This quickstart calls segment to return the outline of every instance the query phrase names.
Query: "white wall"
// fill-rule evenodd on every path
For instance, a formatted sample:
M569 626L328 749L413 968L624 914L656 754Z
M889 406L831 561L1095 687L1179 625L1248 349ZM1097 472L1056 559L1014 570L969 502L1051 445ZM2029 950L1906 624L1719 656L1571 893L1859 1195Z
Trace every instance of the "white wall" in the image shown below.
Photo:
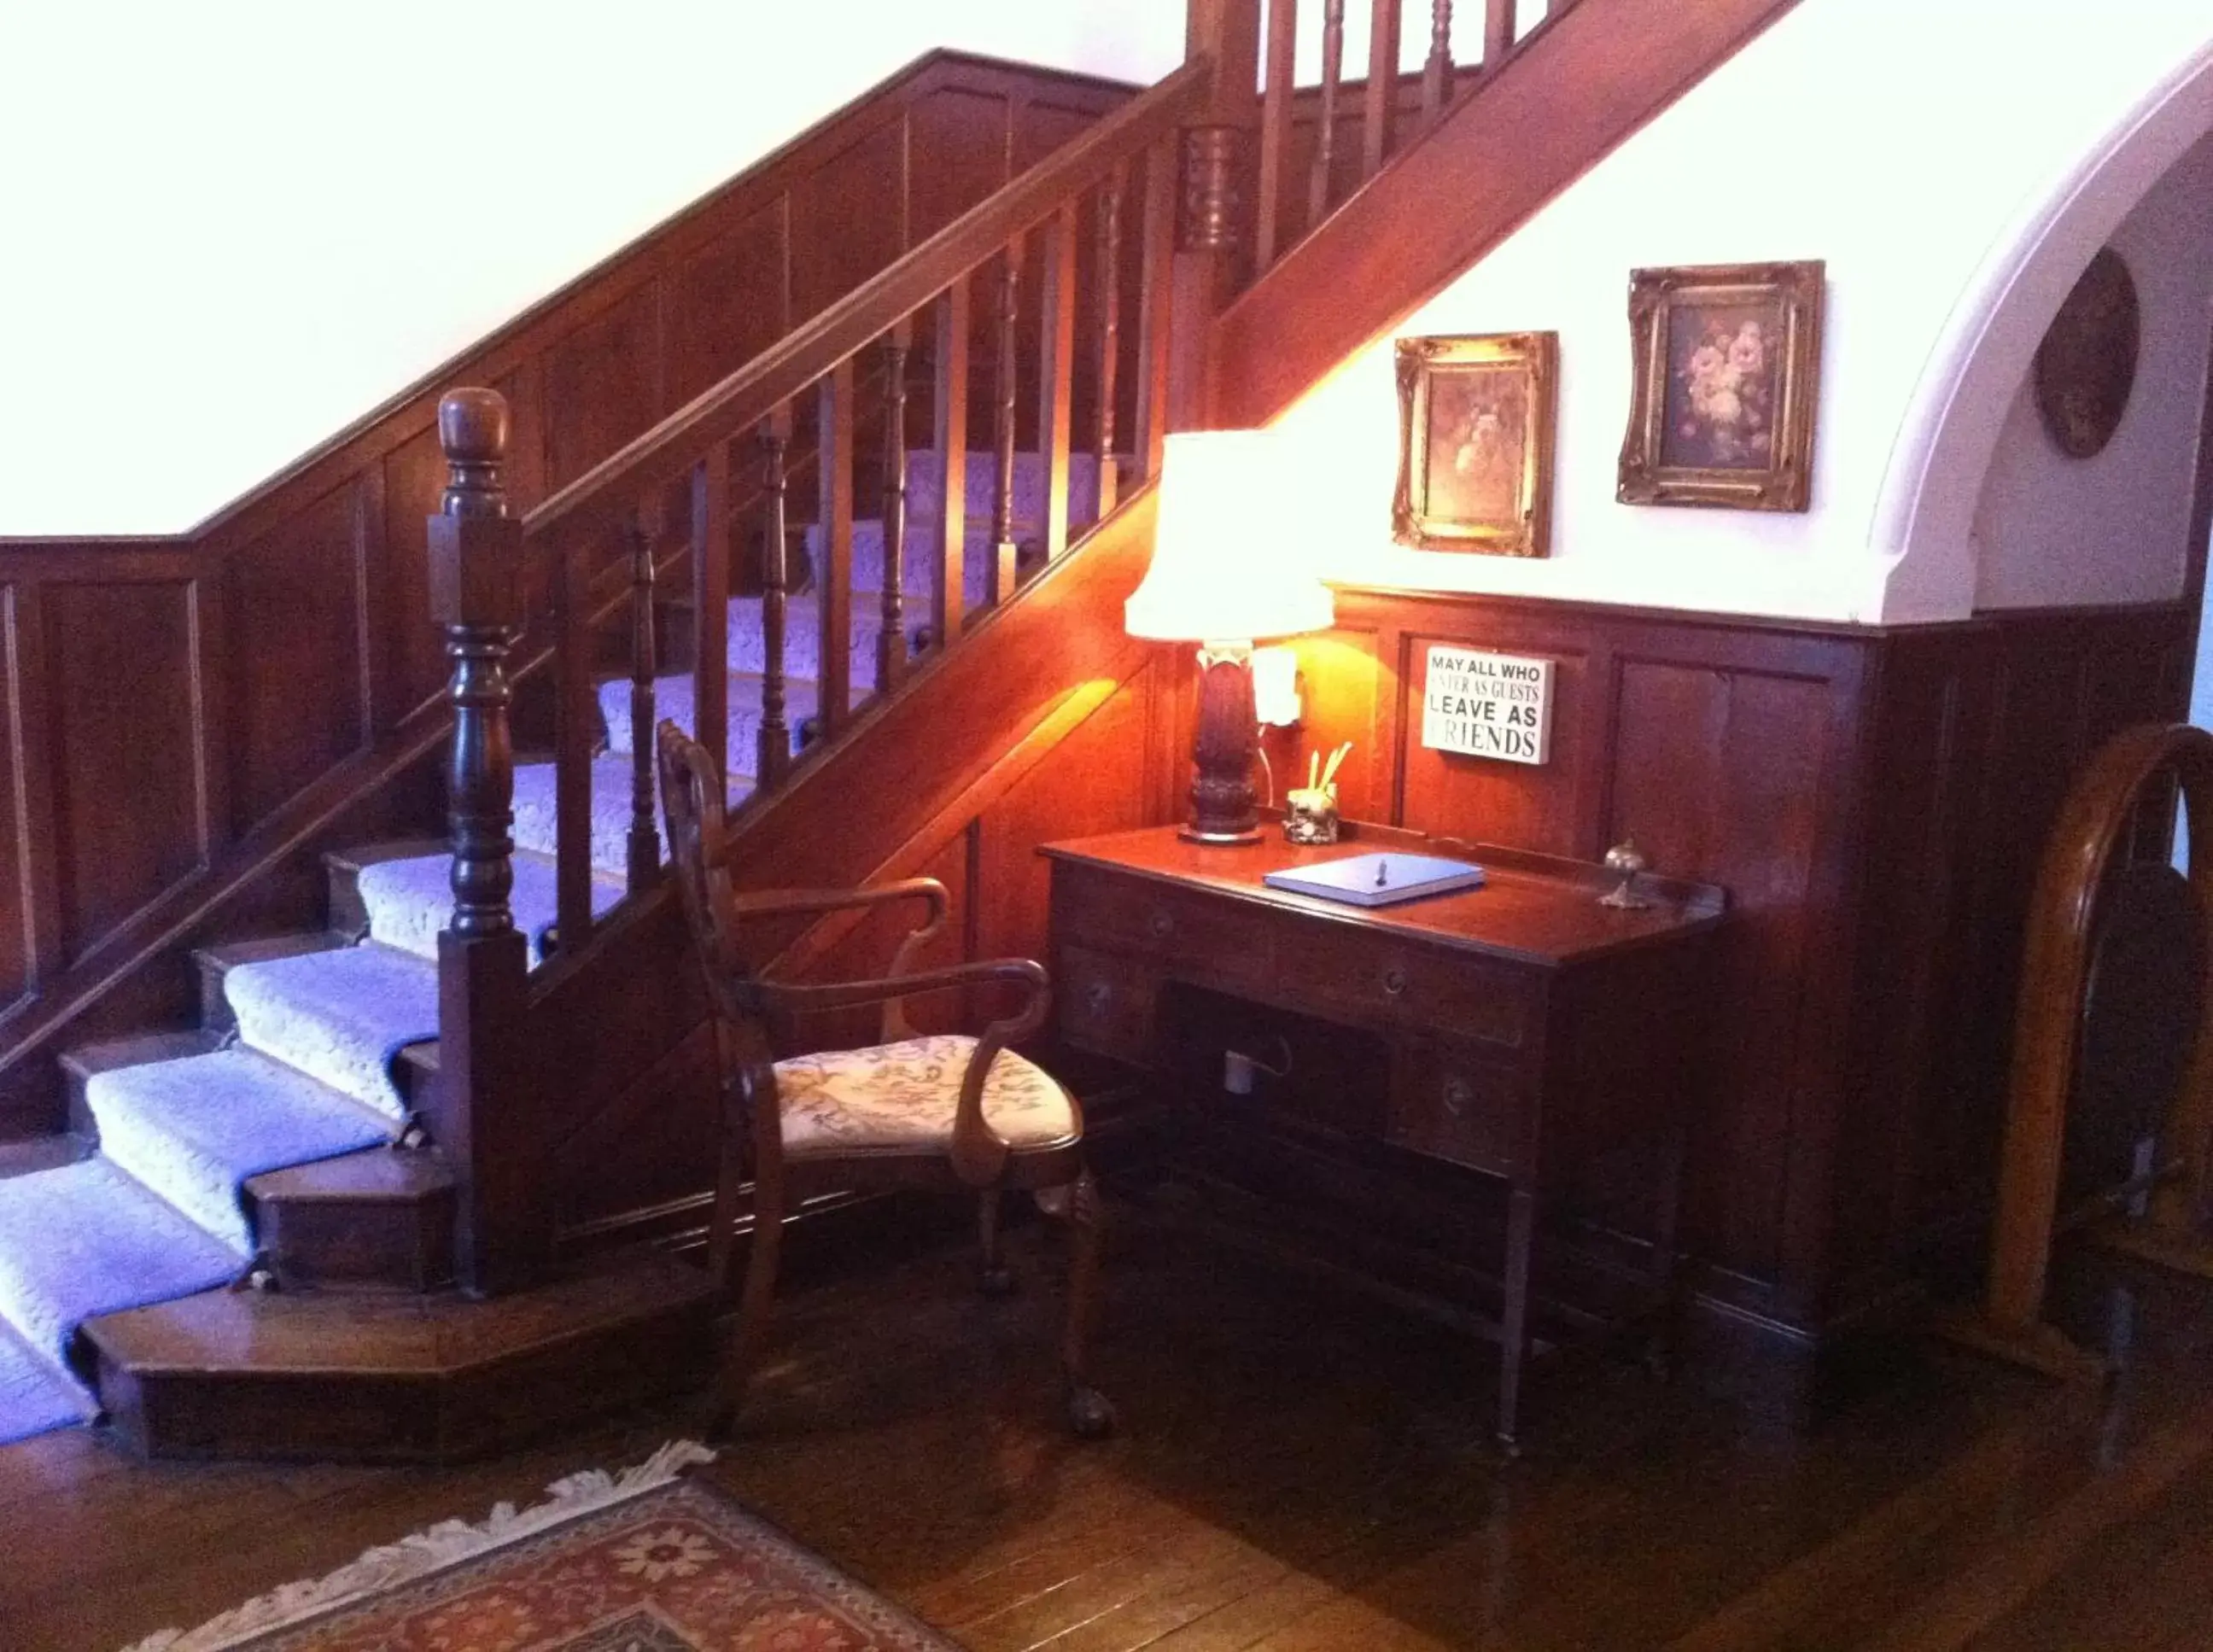
M837 0L794 6L711 0L388 0L368 9L315 0L14 0L0 22L0 533L170 532L189 527L637 235L925 50L943 45L1150 82L1181 62L1185 11L1180 0Z
M2137 376L2123 419L2106 448L2087 460L2070 458L2048 436L2036 406L2032 375L2024 375L2009 408L1977 511L1973 530L1978 609L2160 600L2182 593L2192 555L2186 541L2213 322L2213 137L2202 141L2128 216L2110 241L2130 267L2139 298L2142 331Z
M1563 341L1554 554L1544 563L1399 549L1387 537L1397 436L1389 339L1366 349L1281 421L1288 467L1342 482L1308 491L1325 563L1341 576L1431 588L1484 590L1844 620L1947 617L1970 610L1973 570L1923 592L1910 613L1891 596L1898 556L1874 531L1887 474L1935 348L1974 279L2046 196L2182 63L2213 46L2213 13L2191 0L2112 0L2088 28L2075 8L2050 0L1807 0L1395 331L1401 334L1558 330ZM1621 505L1613 497L1631 384L1625 291L1632 266L1824 258L1831 281L1812 510L1802 515Z

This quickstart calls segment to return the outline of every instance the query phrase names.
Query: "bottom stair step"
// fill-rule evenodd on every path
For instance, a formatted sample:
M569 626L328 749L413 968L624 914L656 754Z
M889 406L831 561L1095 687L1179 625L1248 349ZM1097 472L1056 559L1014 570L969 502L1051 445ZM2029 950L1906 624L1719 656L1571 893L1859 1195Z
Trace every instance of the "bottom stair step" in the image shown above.
M381 1147L271 1172L247 1182L263 1247L286 1289L347 1284L383 1284L426 1291L452 1278L455 1182L444 1160L434 1151L399 1151Z
M97 1408L90 1393L58 1367L0 1326L0 1445L88 1419Z
M239 1191L250 1176L381 1143L393 1132L389 1121L294 1069L241 1046L180 1058L94 1072L85 1082L86 1102L98 1126L101 1151L119 1167L243 1254L254 1244Z
M125 1440L144 1455L160 1458L235 1456L439 1463L505 1448L540 1432L698 1386L712 1368L716 1291L703 1270L654 1254L489 1301L471 1301L453 1291L430 1295L212 1292L96 1320L85 1330L98 1355L101 1399Z
M244 1259L102 1158L12 1179L0 1198L0 1316L48 1359L66 1364L72 1332L86 1320L225 1285L242 1271Z

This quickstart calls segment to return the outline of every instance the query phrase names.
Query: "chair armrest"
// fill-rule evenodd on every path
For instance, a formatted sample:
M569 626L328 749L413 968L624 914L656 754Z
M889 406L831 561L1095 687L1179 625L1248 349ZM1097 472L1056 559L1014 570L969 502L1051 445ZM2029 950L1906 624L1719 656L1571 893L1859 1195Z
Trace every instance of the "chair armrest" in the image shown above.
M854 911L920 899L927 907L924 919L904 937L891 959L887 975L895 978L906 973L923 948L942 930L949 911L949 895L942 882L932 878L911 878L850 891L773 890L739 893L732 899L736 918ZM899 995L863 1001L883 1003L880 1037L887 1043L913 1035Z
M989 1024L978 1039L964 1073L955 1119L951 1155L955 1173L967 1185L982 1189L997 1183L1009 1152L1009 1144L991 1129L983 1113L983 1089L993 1062L1009 1045L1041 1028L1051 1003L1050 976L1035 960L1009 959L966 964L867 982L810 986L759 983L755 989L771 1008L787 1013L808 1013L898 999L907 995L969 984L999 983L1025 987L1021 1008L1012 1015Z

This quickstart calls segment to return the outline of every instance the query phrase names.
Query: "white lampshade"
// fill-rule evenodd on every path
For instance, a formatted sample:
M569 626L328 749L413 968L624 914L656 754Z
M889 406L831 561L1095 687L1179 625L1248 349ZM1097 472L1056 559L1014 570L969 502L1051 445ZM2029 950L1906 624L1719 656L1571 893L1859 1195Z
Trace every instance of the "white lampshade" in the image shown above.
M1334 622L1332 593L1304 566L1296 549L1288 504L1291 486L1265 432L1248 430L1168 435L1161 476L1155 546L1148 573L1125 605L1125 631L1133 637L1159 640L1243 642L1326 629Z

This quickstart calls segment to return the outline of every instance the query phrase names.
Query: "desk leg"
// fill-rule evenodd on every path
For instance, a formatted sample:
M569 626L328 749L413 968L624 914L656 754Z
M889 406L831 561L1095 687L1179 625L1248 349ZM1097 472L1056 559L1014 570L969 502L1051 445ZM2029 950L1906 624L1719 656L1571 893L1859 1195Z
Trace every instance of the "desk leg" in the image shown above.
M1655 1216L1651 1280L1655 1328L1647 1348L1646 1362L1655 1375L1665 1380L1672 1372L1673 1337L1679 1281L1680 1224L1686 1170L1687 1127L1680 1125L1670 1131L1661 1149L1659 1186Z
M1509 1456L1519 1454L1516 1436L1520 1386L1528 1350L1527 1322L1538 1200L1534 1186L1516 1183L1510 1193L1503 1286L1497 1441Z

